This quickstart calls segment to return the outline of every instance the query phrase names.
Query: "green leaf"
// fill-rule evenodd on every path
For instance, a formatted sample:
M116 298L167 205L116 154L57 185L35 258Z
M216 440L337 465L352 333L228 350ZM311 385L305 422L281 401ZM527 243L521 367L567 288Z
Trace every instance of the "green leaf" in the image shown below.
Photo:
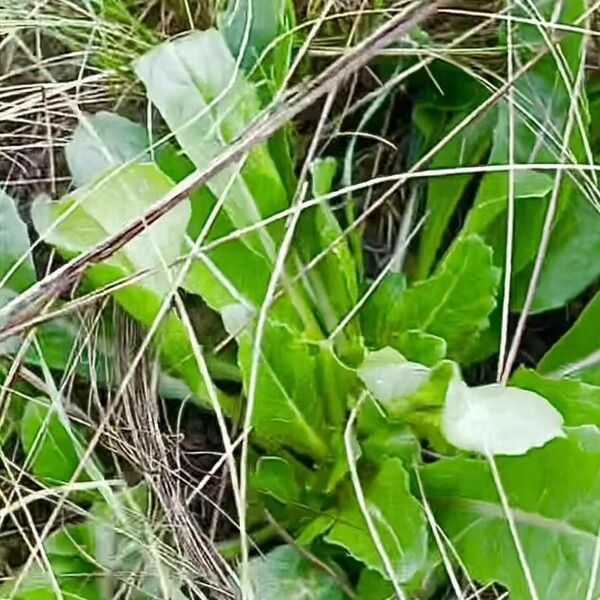
M578 190L574 190L567 202L553 229L551 238L544 262L531 311L532 314L559 308L583 291L597 279L600 274L600 264L588 257L600 255L600 215L590 199L582 195ZM519 273L515 280L512 306L519 309L523 306L530 280L531 268Z
M98 577L94 570L94 566L85 560L75 557L55 556L50 563L64 600L103 600L104 596L98 581ZM57 596L51 583L47 572L34 563L17 589L13 580L8 580L0 589L3 598L12 598L16 600L57 600Z
M283 458L275 456L266 456L259 459L254 473L252 477L252 483L253 489L272 496L283 503L291 503L298 502L300 497L300 487L295 477L294 471L288 461Z
M447 346L446 342L443 338L433 335L425 333L419 330L410 330L402 333L394 339L394 348L398 350L409 361L420 363L428 367L432 367L446 356L447 350Z
M219 30L223 35L233 55L239 57L244 41L246 44L241 62L242 68L247 69L252 67L271 43L275 40L283 28L283 24L287 14L288 0L230 0L226 11L220 14L218 18Z
M257 88L237 70L236 63L221 34L213 30L195 33L161 45L136 63L136 71L145 85L149 99L154 103L177 138L183 150L198 169L203 169L237 137L259 113L261 106ZM221 312L229 304L240 303L256 308L262 304L285 224L283 219L243 235L238 243L221 245L207 257L195 262L185 286L187 290L201 295L210 306ZM260 145L249 153L240 170L234 165L212 179L207 185L215 201L205 196L205 203L193 203L193 221L199 234L218 198L224 197L223 215L219 215L210 228L207 240L217 239L288 209L290 198L267 145ZM296 284L284 284L289 294L272 308L272 317L293 327L308 331L311 337L322 338L324 332L331 331L356 303L357 289L354 263L343 241L330 249L329 255ZM304 211L297 228L294 245L285 269L284 279L300 271L303 265L340 237L341 231L330 209L323 205ZM344 354L357 354L357 323L352 323L336 346Z
M26 225L19 216L14 201L0 189L0 282L13 270L14 265L25 255L25 260L17 267L7 280L6 286L15 292L21 292L34 283L37 279L30 251L30 243Z
M387 345L395 347L391 336L396 330L393 311L406 288L406 279L404 275L399 273L388 273L369 298L360 312L362 328L367 345L372 348L380 348Z
M259 112L260 104L256 88L236 68L236 64L219 31L210 30L194 33L160 45L136 62L136 71L146 88L149 99L154 103L177 138L183 150L198 169L203 169L239 135ZM241 253L239 244L224 244L203 260L195 261L185 286L188 291L199 293L212 308L220 311L229 304L242 302L257 306L262 304L285 224L283 219L271 225L243 235L240 240L245 248ZM212 195L203 194L204 203L194 201L192 218L199 233L207 222L217 198L225 197L223 210L210 229L208 240L219 238L287 209L289 202L286 189L266 145L261 145L250 151L242 167L233 165L211 179L207 186ZM308 306L305 292L298 286L293 286L289 300L279 301L274 309L285 313L284 322L297 322L296 311L303 316L304 324L320 335L320 329Z
M538 366L538 371L542 374L548 374L558 372L565 368L586 358L597 352L600 346L596 336L589 333L600 330L600 293L597 293L580 315L576 322L569 330L544 356ZM600 384L600 366L594 366L579 372L575 375L590 383Z
M384 407L396 399L411 395L429 378L429 369L418 363L409 362L394 349L387 347L381 350L368 353L364 361L356 372L376 400L382 403Z
M327 158L317 160L311 165L312 177L312 193L315 198L328 194L332 190L334 181L338 168L337 160L332 157L325 157Z
M553 47L554 52L548 52L515 82L516 111L514 132L515 150L514 160L516 164L539 163L555 164L559 162L565 129L571 111L573 82L577 80L586 47L585 36L576 31L564 33ZM598 218L569 177L565 176L562 181L550 249L546 253L543 273L537 289L533 311L538 312L561 306L591 283L600 271L594 261L585 261L582 257L598 251ZM511 307L515 310L522 309L542 233L549 194L537 201L523 199L529 185L534 182L526 176L516 176L515 185L516 208ZM514 12L525 19L514 26L515 61L522 66L549 45L542 33L547 31L536 25L543 19L570 26L581 22L587 9L586 0L574 0L560 6L548 1L534 3L541 16L532 15L529 7L517 7ZM503 264L506 242L506 213L508 190L508 173L491 173L484 176L475 205L475 212L485 202L494 214L495 222L490 215L484 219L490 224L486 233L468 223L467 231L477 230L493 248L496 265ZM509 161L509 112L507 103L503 102L499 108L493 147L489 162L493 165L506 165ZM567 146L574 163L587 162L579 122L576 122ZM578 107L583 127L587 128L587 111L584 98ZM501 197L500 203L489 201Z
M147 132L144 127L114 113L101 111L91 116L83 116L66 148L66 159L74 184L79 187L89 184L100 175L121 165L131 162L150 162L150 157L148 153L149 141Z
M423 279L429 275L444 237L448 229L449 222L466 190L474 178L474 175L458 175L450 176L432 177L427 184L427 203L428 217L421 232L416 271L416 278ZM495 124L495 111L487 111L449 142L437 153L430 166L431 169L458 168L478 165L491 145L493 128ZM467 116L462 112L448 124L447 131L451 130Z
M12 198L0 190L0 283L6 278L5 286L0 286L0 308L14 299L18 294L26 289L36 281L36 275L30 251L30 243L26 226L19 216L16 206ZM21 342L18 337L12 337L0 343L0 355L16 353ZM15 268L16 263L25 257L21 264Z
M567 439L557 439L546 446L519 457L498 457L496 462L523 548L540 600L553 600L557 598L584 598L587 592L595 559L594 554L600 522L600 480L597 476L600 466L600 433L595 428L583 429L571 431ZM509 588L511 600L527 600L531 598L510 530L487 462L461 457L439 461L422 468L422 477L427 498L433 509L437 523L441 526L464 563L471 578L483 585L496 581ZM593 598L600 592L600 582L596 581Z
M155 163L143 164L133 164L110 173L101 179L75 191L58 203L51 203L41 200L36 201L32 208L32 217L37 230L49 242L73 254L86 251L95 245L118 233L126 226L141 216L173 188L173 182L156 167ZM186 226L190 216L189 203L182 202L164 216L133 239L105 262L130 274L145 269L157 269L158 273L143 279L139 285L163 295L171 288L167 269L181 254ZM51 229L60 216L65 219L57 226Z
M516 272L526 267L535 255L539 244L539 238L531 234L531 230L541 231L545 211L547 207L546 197L552 189L553 179L545 173L530 170L515 172L515 244L513 250L513 268ZM503 173L492 173L485 176L479 190L473 207L469 213L462 234L478 234L493 246L494 264L503 267L505 254L506 217L508 202L507 176Z
M393 585L381 576L378 572L368 569L363 569L359 579L356 591L359 600L389 600L395 596Z
M536 393L498 384L480 386L471 388L462 381L454 380L450 383L447 393L442 422L444 435L455 447L468 451L474 451L486 455L518 455L526 453L531 449L542 446L554 438L564 436L562 415L544 398Z
M140 217L155 203L171 190L174 184L154 163L130 165L108 173L55 203L39 201L32 206L32 217L37 231L49 243L54 244L65 257L70 258L88 250L120 231L128 224ZM85 277L93 288L99 288L146 269L156 272L114 293L115 299L130 315L146 327L151 326L167 292L171 289L176 273L171 266L179 257L184 246L184 237L191 210L189 204L182 202L104 262L89 268ZM184 324L171 311L159 326L155 340L165 365L184 379L198 400L208 404L206 386L194 360L192 347ZM222 394L221 399L231 409L231 402Z
M281 546L267 553L264 558L255 558L250 563L250 577L256 597L262 600L279 600L283 598L291 600L342 600L346 597L332 578L321 569L316 567L300 554L292 546Z
M549 401L563 415L566 426L579 426L589 424L600 427L600 387L583 383L578 381L566 379L554 379L543 376L530 369L520 368L512 375L511 384L523 389L538 393Z
M318 205L304 210L299 221L294 242L294 246L302 262L308 266L319 255L319 262L309 270L304 279L314 306L314 312L319 316L325 331L330 334L342 320L355 307L359 297L357 266L341 228L328 203L324 201ZM362 346L359 341L360 335L359 319L355 318L345 327L343 332L336 337L336 347L343 358L354 364L362 358ZM333 159L327 158L313 163L313 194L316 198L330 192L337 166ZM326 255L321 254L328 248Z
M236 69L235 61L221 34L214 29L190 34L173 41L162 44L137 61L134 69L146 88L148 98L158 109L169 127L175 134L182 148L198 169L206 168L219 153L240 134L260 110L260 103L254 86L245 80ZM208 186L216 197L226 194L225 210L236 228L244 227L287 208L288 202L286 191L265 145L250 151L239 176L235 166L227 168L209 182ZM256 252L272 258L281 232L273 238L268 232L283 231L281 222L275 227L247 236Z
M25 451L30 457L31 470L42 481L68 483L79 465L80 460L76 444L78 434L72 429L68 431L55 413L51 409L36 402L29 402L26 407L21 422L21 440Z
M260 442L269 448L290 447L315 458L324 459L330 452L325 440L326 426L325 414L326 406L319 387L320 379L318 375L321 349L317 346L298 338L295 333L282 324L270 323L266 327L259 367L259 374L253 416L253 426ZM246 387L252 365L253 345L253 333L247 329L238 339L239 347L239 363L243 373ZM280 350L285 347L285 354Z
M20 218L12 199L0 190L0 280L6 277L20 259L26 257L7 280L6 286L0 289L0 307L37 281L37 277L31 254L30 242L26 225ZM36 334L37 340L42 350L44 362L52 369L65 370L69 362L77 331L67 319L59 319L38 327ZM14 337L0 343L0 355L16 353L20 345L20 338ZM34 348L30 348L24 359L27 364L41 365L41 360ZM78 364L79 374L87 375L87 370Z
M497 269L493 267L491 251L478 236L467 236L456 241L432 277L416 284L404 292L392 308L388 321L391 329L387 336L415 329L443 338L447 342L449 356L458 360L468 356L469 347L478 334L489 326L488 318L494 307L499 274Z
M145 540L144 529L139 527L147 518L145 513L148 509L147 491L143 485L115 493L108 504L102 501L94 503L89 510L90 516L84 521L68 524L53 532L44 542L44 550L47 555L64 598L81 600L111 598L130 587L136 599L156 598L167 587L170 599L183 600L177 576L163 560L158 567L155 555L147 550L147 545L151 543L151 539ZM16 598L32 600L39 598L56 598L49 581L49 576L35 565L22 575L23 579ZM8 581L0 590L1 597L9 597L14 587L13 581ZM134 572L141 575L132 583L130 576Z
M419 459L421 448L420 443L410 427L404 424L390 422L386 422L361 442L360 446L364 454L365 458L377 464L380 464L389 458L400 458L404 464L412 464Z
M367 506L383 545L400 582L407 582L415 575L425 560L427 552L427 522L419 504L410 494L407 474L400 460L396 458L390 458L384 462L373 480L364 484ZM343 504L335 524L325 539L329 543L342 546L355 558L387 578L387 574L353 493L349 493L343 500Z

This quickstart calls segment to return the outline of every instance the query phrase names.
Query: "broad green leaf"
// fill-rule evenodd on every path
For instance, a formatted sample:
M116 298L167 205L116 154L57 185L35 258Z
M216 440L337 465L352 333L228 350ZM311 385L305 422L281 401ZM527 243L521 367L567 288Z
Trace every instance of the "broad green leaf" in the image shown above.
M579 190L574 190L568 200L553 229L551 240L545 258L531 312L538 313L561 307L584 290L596 280L600 274L600 263L588 258L600 255L600 214L588 198L582 196ZM512 306L519 309L523 306L530 280L531 267L516 275Z
M462 381L454 380L449 385L444 408L442 426L445 437L456 447L463 450L478 452L487 456L499 455L521 455L534 448L542 446L554 438L564 436L562 428L564 418L545 398L533 392L497 384L487 385L471 388Z
M538 371L542 374L548 374L557 372L592 355L600 349L600 343L596 336L589 333L600 330L600 292L590 302L574 324L544 356L538 366ZM600 385L600 366L595 366L579 372L575 375L590 383L596 383Z
M66 159L74 183L78 188L90 183L100 175L117 167L130 162L149 162L150 158L148 153L149 143L148 133L144 127L114 113L101 111L91 116L83 116L66 148Z
M395 596L393 585L387 580L382 577L378 572L368 569L363 569L358 582L356 592L359 600L389 600Z
M288 446L315 458L323 459L330 453L325 436L327 432L326 415L326 403L321 392L319 373L320 353L326 351L301 339L284 325L269 323L266 328L259 366L259 374L253 416L254 430L260 442L270 448ZM251 331L247 330L238 338L239 350L239 362L246 386L252 368L253 336Z
M220 14L218 19L219 29L226 41L233 55L238 58L243 48L244 52L240 65L245 69L251 69L270 44L274 41L283 29L283 24L287 14L288 0L229 0L227 11ZM282 60L281 56L276 56L275 60ZM260 64L263 69L267 66ZM242 45L246 42L245 49ZM280 65L274 65L275 69Z
M590 584L600 520L600 480L597 475L600 468L600 435L595 427L570 431L568 439L558 439L521 457L498 457L496 461L502 483L540 600L553 600L557 598L585 598ZM482 585L497 581L509 589L511 600L530 600L530 594L507 521L487 461L461 458L440 460L421 469L427 499L433 508L437 523L441 526L464 563L471 578ZM600 591L600 582L596 581L591 597L596 597Z
M20 218L15 204L12 198L0 190L0 282L4 279L20 259L25 258L9 277L6 286L15 292L21 292L34 283L37 279L30 251L30 243L26 225Z
M175 134L182 148L198 169L206 168L211 160L241 133L259 111L260 103L254 86L245 80L236 69L236 63L221 34L214 29L190 34L176 40L161 44L136 62L135 69L146 88L148 98L158 109L169 127ZM288 196L266 146L259 146L249 153L239 175L235 166L227 168L209 182L208 186L217 198L226 193L225 209L235 227L244 227L287 208ZM277 226L246 237L256 252L273 258L278 238L283 227L281 223Z
M410 330L402 333L393 339L393 347L401 353L409 361L420 363L428 367L432 367L446 356L447 348L446 342L443 338L423 332L419 330Z
M365 457L372 462L379 464L389 458L400 458L404 464L412 464L420 458L421 447L417 438L409 426L402 424L390 422L386 422L365 439L361 441L361 447Z
M253 489L272 496L281 502L286 503L298 502L300 497L300 487L297 481L292 467L286 459L275 456L267 456L259 459L252 477L252 483Z
M600 427L600 387L568 379L556 379L545 377L532 370L521 368L514 373L511 379L511 384L523 389L538 393L549 401L561 414L564 418L566 426L577 426L589 424Z
M363 483L368 509L383 545L400 582L407 582L414 576L425 560L427 552L427 522L419 504L409 491L408 475L399 459L391 458L383 463L379 471L372 480ZM336 523L325 538L326 542L344 547L351 555L371 569L378 571L382 576L387 577L383 564L353 493L350 491L344 498Z
M262 557L253 559L250 563L250 576L255 596L261 600L279 600L283 598L291 600L343 600L347 597L339 588L337 583L326 573L314 565L291 546L280 546Z
M368 353L365 359L357 371L359 377L364 383L375 399L381 402L383 406L387 406L393 400L411 395L429 378L429 369L418 363L409 362L393 348L387 347L381 350Z
M514 13L525 19L513 27L516 65L522 66L544 49L546 54L514 82L516 104L514 133L515 149L514 161L519 164L560 162L560 155L573 97L573 82L577 80L582 61L585 57L585 36L575 31L565 33L549 53L548 44L542 33L548 31L535 25L545 20L570 26L580 23L587 9L586 0L575 0L559 5L545 0L516 7ZM559 194L558 210L553 230L553 236L534 304L534 311L539 312L560 306L584 289L600 273L596 265L582 262L580 256L598 251L597 221L577 187L565 175ZM543 199L524 201L524 190L534 181L522 176L515 179L516 210L513 264L512 308L518 311L522 308L542 232L549 194ZM487 232L476 229L493 248L496 265L502 264L506 243L506 211L508 191L508 173L490 173L484 177L473 210L485 202L497 216ZM508 164L509 155L509 114L507 102L503 102L499 108L493 147L489 162L493 165ZM574 163L587 162L580 129L577 121L567 145ZM583 127L587 127L586 100L582 98L577 109L582 117ZM488 200L502 196L501 204ZM540 14L530 12L533 5Z
M434 264L445 234L448 229L449 222L466 190L472 181L474 175L450 175L430 178L427 187L427 201L428 217L421 232L416 271L416 277L421 280L428 276ZM495 111L487 111L464 130L447 143L431 162L430 168L435 169L470 167L478 165L491 145L493 128L495 123ZM448 124L447 130L450 131L465 118L466 114L462 113Z
M65 483L69 481L79 465L80 460L75 441L78 436L76 430L67 431L57 415L46 407L36 402L28 402L21 420L21 440L25 451L30 458L31 471L43 481L55 483Z
M406 279L404 275L399 273L388 273L369 298L360 312L362 328L366 343L369 347L377 349L387 345L394 346L392 335L396 330L393 311L398 303L399 299L406 289Z
M513 251L513 268L516 273L525 267L535 255L540 240L530 231L541 231L547 203L545 199L552 189L553 179L548 174L534 171L515 171L515 216L515 239ZM463 234L478 234L494 247L494 263L499 266L503 266L506 246L506 217L508 202L508 186L506 173L492 173L485 176L481 185L473 207L469 213L463 229Z
M439 266L433 276L428 279L417 283L402 294L392 308L388 318L389 332L381 332L386 338L413 329L417 329L442 338L447 342L449 356L458 360L468 355L469 346L480 332L488 327L488 318L494 307L499 273L492 263L491 251L478 236L468 236L457 240ZM385 339L381 339L380 344L385 345Z
M153 164L134 164L109 173L105 177L77 190L58 203L51 203L40 200L32 206L32 217L37 230L44 239L68 252L75 253L83 252L114 235L140 217L154 204L172 189L174 183ZM168 269L181 254L186 226L190 216L189 203L182 202L164 216L133 239L107 260L106 264L117 267L130 274L146 269L157 269L158 273L144 279L138 284L159 294L165 294L171 287ZM55 224L60 217L65 218L61 223Z
M65 257L70 258L88 250L124 228L129 223L140 217L173 187L172 181L153 164L132 164L107 174L56 203L35 202L32 209L32 217L39 234L49 243L54 244ZM114 293L115 299L130 315L146 327L152 324L176 275L171 265L180 256L190 212L189 204L183 202L152 225L103 263L89 267L86 280L96 289L145 269L158 271L137 282ZM206 387L195 362L188 333L182 322L171 312L165 318L158 329L155 341L165 365L182 378L200 401L207 403ZM220 398L226 403L225 395Z

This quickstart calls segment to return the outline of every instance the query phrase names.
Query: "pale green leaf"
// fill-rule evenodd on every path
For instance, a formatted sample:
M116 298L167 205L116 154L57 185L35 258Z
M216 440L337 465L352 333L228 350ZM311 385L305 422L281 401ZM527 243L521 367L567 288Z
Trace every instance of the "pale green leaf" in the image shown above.
M114 113L101 111L91 116L83 116L66 148L66 159L74 184L79 187L89 184L100 175L121 165L131 162L148 162L150 158L148 153L149 143L148 135L144 127Z
M549 401L562 415L567 426L577 426L590 424L600 427L600 387L568 379L555 379L544 376L530 369L521 368L515 372L511 378L511 384L523 389L538 393Z
M37 280L30 252L30 243L26 225L20 218L15 204L12 198L0 190L0 282L13 270L7 282L7 287L16 292L21 292ZM25 258L18 267L13 271L14 265L23 258Z
M108 173L101 178L67 196L58 203L36 202L32 207L32 217L38 233L68 258L89 250L109 237L119 232L128 224L144 215L146 211L171 190L174 184L154 163L130 165ZM172 265L181 254L190 213L190 204L183 202L137 236L104 262L89 268L86 275L93 288L99 288L146 269L154 273L114 293L115 299L130 315L146 327L150 327L159 311L166 293L171 289L176 273ZM180 319L171 312L163 320L154 339L165 365L185 381L196 399L206 403L208 398L205 383L197 367L188 333ZM230 400L221 394L220 399L230 408Z
M456 447L468 451L474 451L486 455L521 455L533 448L542 446L554 438L563 436L563 417L548 401L537 393L497 384L487 385L471 388L462 381L453 380L450 384L447 392L442 424L444 434L448 441Z
M118 233L141 216L173 188L173 182L153 164L133 164L115 171L67 196L59 203L37 201L32 208L32 217L37 230L46 241L72 253L83 252ZM123 269L130 274L146 269L155 269L159 272L141 280L140 285L161 294L167 293L171 286L168 269L181 254L185 232L191 211L188 203L182 202L138 235L107 260L106 264ZM63 217L68 210L68 217Z
M144 84L150 101L157 107L170 128L175 134L182 148L198 169L202 169L243 131L260 110L260 103L254 86L245 80L236 69L236 63L221 34L214 30L193 33L158 46L136 62L136 72ZM276 168L265 146L259 146L250 152L239 176L235 165L227 168L209 182L208 186L217 198L227 192L225 210L236 227L244 227L288 207L287 195ZM273 257L275 249L274 241L265 229L248 238L257 252ZM281 230L281 224L275 229Z
M367 388L375 398L385 406L392 400L413 394L429 377L429 369L418 363L409 362L394 349L387 347L381 350L368 353L364 361L357 371L359 377L365 384Z

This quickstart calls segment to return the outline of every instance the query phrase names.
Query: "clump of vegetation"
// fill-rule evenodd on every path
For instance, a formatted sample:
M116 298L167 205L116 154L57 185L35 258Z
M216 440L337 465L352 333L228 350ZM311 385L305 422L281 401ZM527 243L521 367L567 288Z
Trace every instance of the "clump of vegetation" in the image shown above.
M593 63L592 7L585 1L492 3L483 10L471 2L448 4L266 0L138 5L123 1L55 2L37 11L0 7L9 17L5 48L31 59L37 21L55 20L37 47L41 58L49 40L82 61L74 85L54 80L53 69L34 71L52 80L39 99L12 79L22 72L6 69L17 109L0 108L13 136L29 106L42 101L46 114L43 150L51 171L47 190L17 177L9 165L0 202L0 455L3 481L0 528L17 552L0 552L5 579L0 595L9 598L205 598L363 600L426 598L592 599L599 595L600 443L599 297L600 220L597 195L598 89ZM82 112L76 93L98 77L105 86L102 104ZM56 144L53 93L71 111ZM22 143L17 157L30 156Z

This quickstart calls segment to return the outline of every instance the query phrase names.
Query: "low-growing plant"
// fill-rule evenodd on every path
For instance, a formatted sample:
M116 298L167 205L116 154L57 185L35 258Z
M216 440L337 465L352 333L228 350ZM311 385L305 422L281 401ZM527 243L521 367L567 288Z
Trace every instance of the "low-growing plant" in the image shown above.
M564 307L598 282L600 241L593 130L595 98L586 73L588 3L576 0L560 5L539 0L514 9L502 34L509 56L506 73L480 72L438 58L429 65L418 54L440 50L422 31L413 32L394 49L415 48L412 56L379 58L374 67L383 79L405 74L406 93L412 102L410 161L399 175L342 187L339 160L318 150L332 103L326 99L307 156L295 157L295 132L289 128L251 149L101 262L88 265L81 288L91 297L107 296L147 333L138 356L157 355L163 380L181 381L195 404L216 414L230 470L238 533L213 549L240 566L224 579L246 599L438 598L448 589L458 598L479 597L481 587L499 583L514 599L595 598L600 592L597 575L600 522L600 395L596 331L599 324L597 295L534 367L515 366L528 317ZM192 32L156 46L132 65L153 112L145 126L108 111L83 118L66 148L74 188L57 202L38 197L30 211L37 235L67 262L91 250L141 218L194 171L209 168L279 96L291 73L293 14L284 0L264 11L256 2L241 2L217 20L221 28ZM93 503L85 521L59 528L43 542L46 569L31 565L5 586L11 598L114 597L119 569L141 572L134 597L185 597L189 590L176 565L159 566L134 523L148 507L148 485L113 490L99 455L86 452L86 429L72 424L60 390L49 398L15 402L3 420L2 440L17 432L32 474L49 488L70 485L76 503ZM363 188L389 184L379 204L402 186L424 191L423 203L410 194L396 245L383 269L369 278L353 244L365 233L357 225L372 207L348 221L358 206L344 207ZM36 281L26 229L8 195L0 197L0 307ZM76 331L67 320L39 326L33 337L3 339L0 351L42 370L50 388L51 370L67 369ZM219 313L222 338L235 342L235 352L221 356L191 317L194 309ZM136 372L135 363L116 386L121 395ZM486 383L472 379L473 366L485 364ZM102 369L88 363L80 375L94 380ZM105 353L116 342L108 330Z

